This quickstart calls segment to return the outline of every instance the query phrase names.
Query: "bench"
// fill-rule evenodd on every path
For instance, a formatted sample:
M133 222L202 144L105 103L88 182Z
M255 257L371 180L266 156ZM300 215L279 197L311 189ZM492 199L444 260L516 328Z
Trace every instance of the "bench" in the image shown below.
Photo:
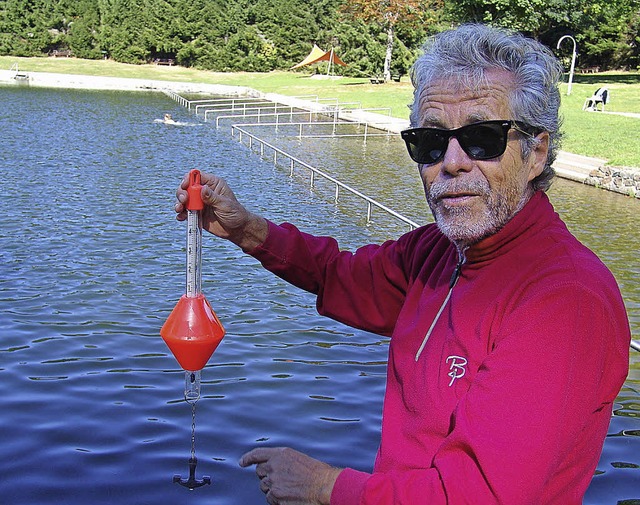
M374 77L371 77L370 80L371 84L384 84L385 81L383 77L379 77L378 76Z
M175 62L174 61L173 59L163 58L158 58L154 60L154 63L157 65L162 65L173 66Z
M70 50L54 50L49 53L50 56L55 57L64 57L68 58L72 56L72 51Z
M586 74L590 74L597 73L600 71L600 67L598 66L594 66L596 67L588 67L581 70L581 73Z

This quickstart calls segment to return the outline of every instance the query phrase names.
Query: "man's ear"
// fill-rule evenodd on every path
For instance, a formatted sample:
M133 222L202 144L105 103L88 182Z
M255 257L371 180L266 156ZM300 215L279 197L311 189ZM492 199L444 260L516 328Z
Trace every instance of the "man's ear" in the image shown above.
M546 165L549 146L549 132L542 132L536 136L537 143L529 157L530 162L528 180L530 182L542 173Z

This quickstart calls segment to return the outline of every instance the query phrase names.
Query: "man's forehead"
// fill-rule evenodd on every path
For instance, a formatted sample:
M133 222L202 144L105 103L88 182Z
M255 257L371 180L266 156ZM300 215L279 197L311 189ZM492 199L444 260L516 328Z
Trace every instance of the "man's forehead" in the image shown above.
M422 126L437 126L445 124L447 117L442 117L447 115L447 110L445 109L437 113L434 111L427 108L425 112L420 114L420 121ZM462 118L465 124L470 124L476 122L495 119L492 115L487 112L479 111L471 111Z
M488 97L477 97L469 98L461 96L459 100L448 100L436 95L432 96L427 95L420 101L417 118L420 126L429 126L449 128L486 120L501 119L508 119L510 115L510 109L508 99L503 95L496 95Z
M459 80L438 79L424 85L417 103L419 120L422 125L433 125L444 124L454 116L466 124L483 120L496 119L496 114L502 116L509 113L510 107L510 96L513 91L513 82L511 74L507 72L490 72L480 82L473 84Z

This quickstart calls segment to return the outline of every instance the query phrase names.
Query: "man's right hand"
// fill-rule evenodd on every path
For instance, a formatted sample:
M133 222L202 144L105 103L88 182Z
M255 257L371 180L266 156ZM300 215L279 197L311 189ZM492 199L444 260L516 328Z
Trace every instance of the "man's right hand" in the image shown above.
M250 212L238 202L233 192L224 180L214 175L201 172L202 196L205 207L202 213L202 228L217 236L229 240L242 248L244 252L249 252L262 244L266 239L268 232L268 225L265 219ZM189 174L186 174L176 192L176 200L175 209L179 222L187 219L187 211L185 205L188 199L187 188L189 184Z

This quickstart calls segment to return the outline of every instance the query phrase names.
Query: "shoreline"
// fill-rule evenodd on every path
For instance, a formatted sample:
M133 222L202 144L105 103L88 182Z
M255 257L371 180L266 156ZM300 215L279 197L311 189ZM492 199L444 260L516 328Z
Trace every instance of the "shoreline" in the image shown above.
M194 83L179 81L165 81L161 80L49 73L45 72L22 72L18 70L0 70L0 84L35 87L93 90L165 92L220 95L232 97L251 97L262 98L289 105L297 105L306 109L318 107L318 104L274 93L264 93L249 87L218 84ZM612 167L607 165L607 160L578 155L561 151L553 165L558 177L619 193L630 197L640 199L640 168L628 167ZM397 133L408 126L408 121L368 112L345 109L339 113L340 120L365 122L372 127Z
M5 70L0 70L0 84L19 85L31 87L40 87L110 91L146 91L161 92L168 90L185 93L199 93L218 94L232 96L261 96L260 92L248 87L217 84L195 83L147 79L81 75L82 74L64 74L41 72L28 72Z

